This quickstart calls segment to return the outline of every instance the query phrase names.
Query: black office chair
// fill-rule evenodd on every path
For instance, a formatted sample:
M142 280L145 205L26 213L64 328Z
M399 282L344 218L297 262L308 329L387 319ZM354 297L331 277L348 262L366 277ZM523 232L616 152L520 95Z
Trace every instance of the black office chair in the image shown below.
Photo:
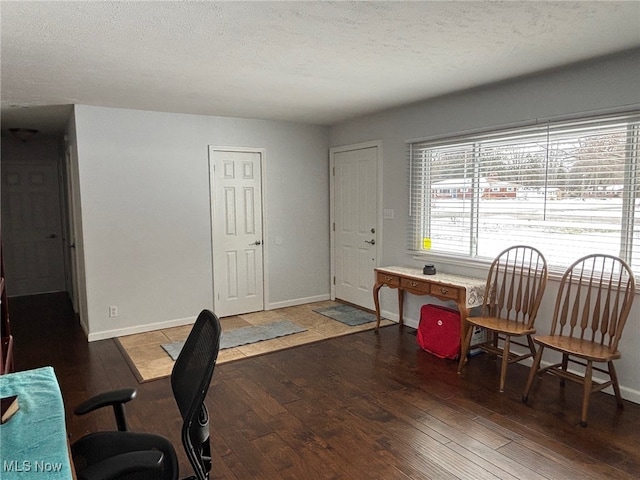
M170 441L161 435L128 431L124 408L124 404L135 397L137 390L130 388L100 394L86 401L76 408L75 413L81 415L105 406L113 406L118 430L91 433L74 443L71 449L78 480L126 479L145 480L177 480L179 473L176 453ZM220 321L211 311L203 310L199 315L172 370L171 379L173 394L183 419L182 442L196 476L187 477L194 480L208 480L211 467L209 436L208 412L204 402L211 380L219 350L221 329Z

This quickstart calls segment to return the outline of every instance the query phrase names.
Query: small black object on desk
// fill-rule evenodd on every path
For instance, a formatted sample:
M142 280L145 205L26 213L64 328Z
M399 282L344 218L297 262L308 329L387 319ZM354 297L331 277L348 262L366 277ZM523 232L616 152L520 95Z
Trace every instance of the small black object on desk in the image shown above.
M425 264L423 270L423 274L428 275L435 275L436 273L436 269L434 265L432 264Z

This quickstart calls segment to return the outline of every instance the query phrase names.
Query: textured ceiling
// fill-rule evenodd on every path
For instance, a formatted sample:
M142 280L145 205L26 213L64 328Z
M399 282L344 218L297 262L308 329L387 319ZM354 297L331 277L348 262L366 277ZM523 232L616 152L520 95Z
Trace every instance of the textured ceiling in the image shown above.
M70 109L63 105L80 104L173 112L272 119L329 125L364 114L640 46L640 1L426 2L83 2L0 2L1 27L1 88L2 126L33 126L44 129L57 127Z

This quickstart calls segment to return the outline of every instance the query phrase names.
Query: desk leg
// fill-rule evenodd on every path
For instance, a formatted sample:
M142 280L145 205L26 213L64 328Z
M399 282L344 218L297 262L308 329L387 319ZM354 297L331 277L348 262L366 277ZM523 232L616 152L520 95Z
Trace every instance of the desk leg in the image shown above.
M379 292L380 288L385 284L382 283L375 283L373 290L373 296L375 308L376 316L376 324L374 332L377 332L380 324L381 318L379 299Z
M466 299L465 299L457 304L460 316L460 323L461 321L460 329L461 345L466 337L467 329L468 328L466 319L469 315L469 310L466 306Z
M399 320L399 326L403 326L403 312L404 290L400 288L398 288L398 300Z

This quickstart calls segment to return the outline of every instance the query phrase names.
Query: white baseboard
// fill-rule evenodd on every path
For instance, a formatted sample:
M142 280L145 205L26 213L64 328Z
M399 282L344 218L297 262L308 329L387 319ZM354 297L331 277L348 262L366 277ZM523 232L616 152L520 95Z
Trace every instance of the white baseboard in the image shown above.
M622 385L620 385L621 394L623 398L624 399L637 404L640 404L640 391L634 389L628 388Z
M321 295L310 297L296 299L278 302L269 303L266 307L265 305L265 310L272 310L289 307L312 303L329 300L331 299L329 294Z
M152 331L186 325L194 324L196 317L189 317L187 318L177 319L154 323L103 331L87 334L86 326L82 325L89 342L102 340L117 337ZM264 310L271 310L328 300L331 297L327 294L312 297L302 298L281 302L272 303L266 306Z
M88 341L90 342L123 336L169 328L187 325L195 323L196 317L186 317L188 318L170 320L166 321L134 326L92 333L88 335Z
M399 315L397 311L391 311L381 310L381 317L388 320L391 320L397 323L399 320ZM409 318L405 315L403 315L403 324L406 326L417 329L418 328L419 320L417 319Z

